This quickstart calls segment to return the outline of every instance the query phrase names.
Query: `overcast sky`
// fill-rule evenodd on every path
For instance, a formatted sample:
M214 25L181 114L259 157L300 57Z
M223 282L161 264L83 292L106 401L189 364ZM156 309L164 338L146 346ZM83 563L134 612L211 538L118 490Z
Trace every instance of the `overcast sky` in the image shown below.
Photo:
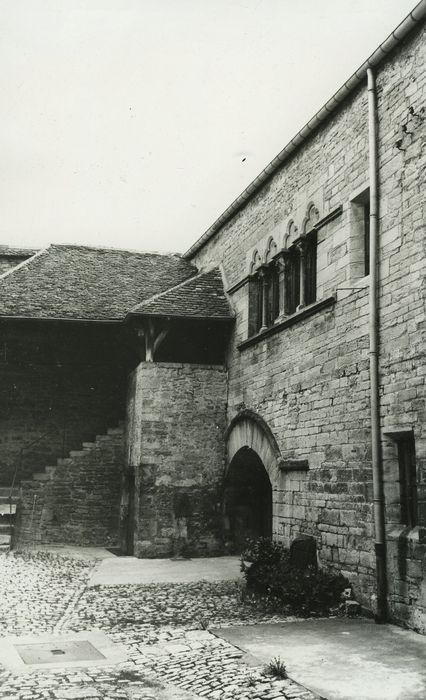
M0 33L1 91L0 244L42 246L52 241L163 251L185 251L209 226L407 14L417 4L411 0L0 0Z

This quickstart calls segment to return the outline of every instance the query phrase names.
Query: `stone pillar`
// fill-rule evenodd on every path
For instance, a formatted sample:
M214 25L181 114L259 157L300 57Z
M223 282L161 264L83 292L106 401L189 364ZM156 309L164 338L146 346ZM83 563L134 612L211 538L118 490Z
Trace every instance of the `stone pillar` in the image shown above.
M306 241L304 238L300 238L296 245L300 255L300 291L299 304L297 310L303 309L306 304L305 301L306 277Z
M259 332L265 331L267 328L268 295L268 275L266 267L261 267L258 274L261 281L262 289L262 305L261 310L262 312L261 327Z
M283 248L276 257L276 264L278 272L279 288L278 286L279 302L279 311L278 320L284 319L287 314L287 303L286 282L288 274L289 260L289 251Z

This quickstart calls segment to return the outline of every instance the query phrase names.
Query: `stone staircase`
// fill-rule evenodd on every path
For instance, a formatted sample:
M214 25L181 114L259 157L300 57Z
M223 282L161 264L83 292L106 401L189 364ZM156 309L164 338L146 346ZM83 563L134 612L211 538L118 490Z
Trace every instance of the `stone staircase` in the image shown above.
M84 499L84 489L88 495L92 490L91 478L101 481L104 476L111 475L111 471L116 469L119 454L124 442L124 421L116 427L108 429L104 435L96 435L94 442L83 442L81 450L71 450L67 457L58 458L56 465L46 466L43 471L34 473L32 479L22 481L13 498L13 513L19 501L19 511L13 541L29 542L33 541L31 530L37 521L40 509L55 509L69 514L69 503L63 502L64 492L71 494L78 489L82 497L72 504L71 512L79 513L81 503ZM5 521L4 536L5 546L9 546L12 521ZM58 541L57 530L61 528L51 526L52 541ZM44 541L50 540L47 533ZM9 496L10 489L5 489Z
M19 496L19 488L0 487L0 552L9 550L10 546L10 538L15 517L16 507Z

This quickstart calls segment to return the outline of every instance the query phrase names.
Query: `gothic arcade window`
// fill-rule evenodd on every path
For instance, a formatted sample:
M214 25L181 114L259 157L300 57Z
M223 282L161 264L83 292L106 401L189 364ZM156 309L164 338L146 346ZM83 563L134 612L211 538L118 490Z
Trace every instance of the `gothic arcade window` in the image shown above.
M253 253L249 281L249 321L248 336L252 336L272 326L275 322L295 313L303 307L316 302L317 235L315 225L319 218L317 209L311 205L303 227L304 233L287 248L278 251L275 241L271 238L263 259L257 250ZM289 227L289 234L293 236L297 230L292 222Z

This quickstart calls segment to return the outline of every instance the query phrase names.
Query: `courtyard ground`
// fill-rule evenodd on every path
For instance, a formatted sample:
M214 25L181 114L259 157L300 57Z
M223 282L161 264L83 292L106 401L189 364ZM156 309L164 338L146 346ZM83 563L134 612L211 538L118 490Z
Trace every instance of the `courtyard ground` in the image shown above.
M267 614L243 597L238 558L200 559L191 561L149 560L115 557L104 550L68 548L60 554L49 551L0 555L0 700L81 700L92 698L107 700L187 700L198 698L249 700L274 700L280 698L311 700L321 697L330 700L424 700L426 696L426 638L391 625L377 626L370 620L281 618ZM104 655L101 661L88 657L76 662L63 651L66 638L76 645L78 640L93 641ZM285 662L292 680L281 680L264 675L265 665L277 656ZM43 667L30 658L34 653L44 655L42 643L59 654ZM30 643L25 652L30 660L26 666L12 645Z
M218 581L199 581L194 573L183 582L114 584L107 574L105 585L97 585L96 579L106 562L94 562L90 553L71 558L41 551L29 553L0 555L0 700L79 700L84 698L150 700L198 698L217 698L241 700L286 698L312 700L316 696L291 680L280 680L262 675L262 665L254 667L244 662L244 652L209 631L210 626L225 627L231 624L248 624L275 620L241 600L241 584L231 580L228 572ZM70 638L88 630L104 633L125 652L126 660L108 665L86 664L83 668L58 660L50 667L13 670L8 666L7 642L9 637L51 635ZM115 574L120 567L120 558L111 559Z

